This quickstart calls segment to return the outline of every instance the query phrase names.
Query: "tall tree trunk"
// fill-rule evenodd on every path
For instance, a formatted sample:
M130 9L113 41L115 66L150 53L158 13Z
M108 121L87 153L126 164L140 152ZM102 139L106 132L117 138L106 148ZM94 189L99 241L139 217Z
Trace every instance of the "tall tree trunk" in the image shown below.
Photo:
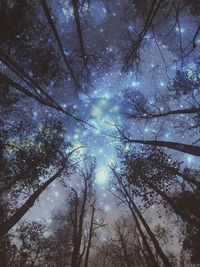
M150 246L144 233L143 232L143 231L138 220L134 210L132 206L132 204L129 197L128 196L129 201L128 199L128 205L133 217L136 224L136 226L142 238L144 244L149 256L150 261L152 265L152 267L159 267L159 265L154 256Z
M89 234L88 244L86 250L86 254L85 258L84 267L88 267L89 257L89 256L91 245L93 233L93 225L94 221L95 207L93 202L92 213L90 225Z
M75 194L75 210L74 223L73 228L74 226L73 233L73 249L71 261L71 267L76 266L77 266L77 264L78 256L77 256L79 252L77 252L77 247L78 231L78 206L79 204L77 192L73 189L73 191Z
M165 141L161 141L145 140L138 140L126 138L124 138L127 143L137 143L141 144L154 146L163 147L171 149L182 152L196 156L200 156L200 147L198 146L185 144L181 143Z
M51 29L57 42L59 48L62 56L67 67L75 84L79 89L80 87L80 86L77 81L76 76L75 78L74 72L65 54L60 38L55 25L53 21L51 13L49 9L46 1L44 0L40 0L40 2L44 11L48 21Z
M56 173L34 192L22 206L6 221L0 224L0 236L4 236L7 232L8 233L11 228L21 219L34 204L37 199L40 195L56 178L60 176L64 168L65 167L61 167Z
M124 241L122 236L120 236L120 240L123 252L124 262L125 260L126 267L131 267L131 265L132 265L130 260L129 257L126 245Z
M154 0L153 0L151 6L149 10L143 27L141 31L139 32L137 40L134 43L131 50L128 54L125 59L124 65L122 69L122 71L126 71L129 70L133 63L133 62L138 55L138 49L140 49L141 44L144 39L145 36L149 29L152 25L153 21L157 14L163 1L164 0L158 0L160 1Z
M167 257L164 253L157 240L154 234L151 230L147 223L146 222L144 218L137 207L133 200L131 198L131 203L135 211L142 223L149 236L151 239L158 254L161 259L162 260L165 267L172 267L172 266Z
M126 187L123 183L122 178L116 173L114 169L112 169L122 189L121 188L121 193L122 191L124 196L126 200L127 203L127 199L129 204L128 204L130 209L133 215L134 211L135 211L142 224L149 236L154 245L155 249L162 261L165 267L172 267L172 266L167 257L160 246L154 234L151 230L136 205L129 193ZM135 217L134 218L135 220Z
M81 212L79 217L77 229L77 234L76 239L74 245L74 249L72 255L71 263L71 267L79 267L79 266L81 262L79 260L80 254L81 240L82 242L83 223L85 211L85 207L88 193L87 182L85 179L85 187L84 192L83 203L81 208Z
M60 110L62 110L62 107L50 96L39 86L38 85L24 70L22 67L23 66L20 66L12 59L6 54L4 52L0 52L0 57L1 61L17 75L34 90L34 93L39 97L41 97L42 94L46 99L46 103L49 103L50 106Z
M73 0L71 1L72 3L73 10L76 26L76 28L79 40L80 47L82 58L83 56L83 60L85 60L85 51L83 37L82 32L80 19L78 7L78 0Z
M194 107L185 109L172 110L167 112L155 114L153 113L149 113L148 115L148 113L143 116L139 116L139 118L136 114L135 117L135 118L144 119L151 119L155 118L164 117L171 115L178 115L189 114L193 114L200 113L200 108L198 107Z
M192 178L187 174L185 174L176 170L175 169L175 174L176 174L181 177L186 181L200 188L200 181L195 180L197 179Z
M44 99L39 95L30 91L20 84L12 80L6 75L0 72L0 80L4 82L10 86L15 88L15 89L29 97L33 98L35 100L41 104L55 109L58 111L60 111L66 115L71 117L75 120L82 123L86 124L93 128L95 128L94 126L82 119L70 113L65 110L60 106L52 99L53 102L52 103L45 99Z
M0 80L6 84L12 87L13 87L21 93L25 94L27 96L32 98L41 104L46 106L53 107L54 107L54 106L48 103L40 96L38 96L38 94L33 93L27 89L23 86L9 78L8 76L0 72Z

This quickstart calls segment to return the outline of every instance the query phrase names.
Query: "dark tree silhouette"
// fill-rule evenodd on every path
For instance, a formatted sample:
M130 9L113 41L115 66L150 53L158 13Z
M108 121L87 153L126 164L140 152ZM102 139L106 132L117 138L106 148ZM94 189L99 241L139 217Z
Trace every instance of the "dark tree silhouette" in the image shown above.
M141 140L133 139L123 134L121 136L122 141L123 141L130 144L133 143L145 145L148 145L156 147L162 147L171 149L189 154L196 156L200 156L200 147L195 145L190 145L176 142L166 141L148 140Z
M116 189L119 193L120 194L118 198L124 203L128 206L134 218L134 219L138 217L150 238L154 246L156 251L158 254L164 265L165 266L172 266L167 257L160 246L154 234L151 230L141 213L134 201L134 195L132 195L131 189L129 185L126 184L126 180L122 178L122 176L117 173L114 168L111 167L113 174L117 181L114 185ZM151 257L152 263L153 264L157 264L156 266L158 265L154 257ZM151 256L151 254L148 255Z

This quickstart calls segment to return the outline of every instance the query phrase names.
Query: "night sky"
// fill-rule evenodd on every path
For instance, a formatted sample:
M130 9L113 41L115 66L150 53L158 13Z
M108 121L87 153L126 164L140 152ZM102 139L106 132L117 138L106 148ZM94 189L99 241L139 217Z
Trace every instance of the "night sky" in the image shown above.
M166 23L161 23L155 26L155 33L147 31L140 49L140 56L135 65L127 71L123 71L120 50L126 47L140 27L139 17L135 20L128 15L128 1L109 1L108 6L101 1L91 1L90 7L86 3L82 8L83 33L85 46L89 54L94 54L101 57L99 65L91 67L91 79L90 84L84 85L81 91L75 91L71 78L64 79L63 83L55 88L53 83L49 86L52 96L60 103L63 108L70 109L75 114L94 126L95 128L80 123L78 124L73 120L61 114L45 108L41 111L37 107L33 109L33 116L36 121L42 120L44 110L49 116L61 119L66 127L66 141L72 142L75 147L84 146L77 151L76 158L89 155L95 158L97 163L95 184L98 194L98 202L100 206L109 216L118 212L113 197L107 189L112 190L110 183L112 177L109 170L109 165L116 163L116 147L122 145L117 137L116 125L123 127L135 138L142 139L153 139L157 136L160 140L185 142L197 138L184 134L177 134L176 127L182 120L187 120L187 115L169 117L163 122L157 118L147 122L141 122L128 119L125 114L131 107L128 95L137 95L141 92L154 101L154 94L161 94L164 100L160 105L161 110L177 107L177 102L169 102L167 95L167 86L172 82L177 70L181 68L192 75L194 60L199 54L200 38L196 37L196 49L182 62L180 58L180 37L182 47L187 47L196 30L198 19L188 12L181 12L179 24L174 21L174 17L169 18ZM72 8L68 1L47 1L52 13L67 56L76 49L78 44ZM37 218L38 220L45 218L50 224L52 210L61 206L66 195L58 182L54 182L40 197L38 202L28 213L24 218L29 219ZM180 158L188 166L196 165L196 158L190 155L184 154ZM77 175L72 175L71 182L77 189L81 183ZM189 99L183 99L179 107L188 106ZM124 149L128 150L129 146L125 144ZM41 10L40 17L45 16Z
M149 140L158 140L200 145L198 129L197 133L185 130L184 126L193 126L194 120L188 115L167 116L163 118L156 118L149 120L136 120L127 115L133 111L133 104L131 99L140 99L143 94L150 105L158 108L160 112L190 107L194 103L194 99L186 94L177 99L170 97L169 89L173 82L178 70L184 71L189 79L195 80L195 70L197 60L200 54L199 14L192 9L189 4L181 9L177 20L174 9L170 9L171 5L164 1L151 26L144 33L136 51L136 56L132 58L131 50L144 29L146 17L152 1L147 1L149 6L142 5L143 1L119 0L105 0L80 1L79 11L83 46L87 54L83 60L80 50L80 36L78 36L72 4L67 0L47 0L47 4L62 45L64 56L73 62L73 68L78 74L82 67L85 75L80 76L80 88L76 87L73 78L69 73L58 45L41 4L35 4L38 18L45 29L51 35L45 43L55 47L62 69L62 77L56 77L60 70L56 70L55 80L48 80L47 84L41 86L63 109L84 121L81 122L54 109L40 104L36 101L25 98L20 102L27 117L34 121L36 125L42 125L46 118L52 120L56 119L63 123L66 132L60 134L64 139L66 143L71 143L73 148L79 148L73 155L73 162L82 161L67 181L69 186L73 186L79 193L83 184L80 175L80 169L85 167L83 158L87 157L86 162L91 158L96 161L95 178L94 186L97 193L98 207L104 211L105 221L111 224L128 209L123 206L118 207L118 202L113 195L115 191L112 182L113 176L109 166L119 167L119 159L118 154L119 148L123 151L139 151L145 146L134 144L125 144L121 139L118 129L123 129L124 133L132 139ZM25 215L22 220L33 221L40 221L45 219L51 231L54 226L52 212L58 209L63 209L66 204L66 191L62 186L60 181L64 176L56 180L42 193L36 203ZM199 167L199 160L195 156L167 149L163 149L181 162L186 167ZM157 216L153 206L147 212L153 217L152 226L162 222ZM3 62L0 61L0 71L10 74ZM32 48L38 41L36 35L31 42ZM23 55L26 63L34 66L34 62L28 62L27 55ZM198 104L200 100L199 92L194 92ZM31 71L27 68L28 75L36 79ZM84 70L84 60L88 64ZM67 148L66 155L71 151Z

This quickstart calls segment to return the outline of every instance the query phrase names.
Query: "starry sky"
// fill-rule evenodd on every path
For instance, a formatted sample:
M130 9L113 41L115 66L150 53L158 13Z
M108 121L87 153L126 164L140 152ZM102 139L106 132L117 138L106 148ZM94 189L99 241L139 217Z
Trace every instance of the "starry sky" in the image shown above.
M191 138L187 133L184 135L177 133L175 126L180 122L180 117L169 118L162 123L157 119L139 122L127 118L126 114L132 106L128 95L136 96L143 92L153 102L155 95L162 95L164 100L160 105L160 109L164 110L168 107L177 107L177 102L169 102L167 96L167 86L172 82L177 70L181 68L191 75L194 64L194 59L198 56L200 44L200 36L196 37L196 49L182 62L180 58L180 46L190 48L189 44L196 30L198 18L184 10L180 15L179 23L176 22L173 15L166 21L155 24L154 32L150 30L146 32L139 52L140 56L136 61L134 66L123 72L123 53L140 30L141 26L141 18L131 16L128 8L130 1L126 0L101 1L87 1L81 8L81 19L84 23L82 28L85 46L89 54L94 54L101 59L98 65L91 65L91 82L83 86L82 90L77 92L72 85L73 81L69 78L62 83L55 91L53 82L49 87L52 97L56 99L63 108L69 109L95 127L79 124L70 118L66 120L66 116L57 113L49 109L44 109L49 117L58 117L66 126L66 130L71 127L64 139L73 143L75 147L83 146L76 153L76 157L81 158L85 155L89 155L96 159L96 173L95 186L97 190L100 207L108 214L113 214L117 213L115 201L107 189L112 189L109 165L117 162L116 147L122 145L116 137L116 124L126 129L134 138L143 139L153 139L157 136L163 140L186 142ZM47 2L50 8L67 56L78 48L77 36L75 28L73 10L69 0L53 0ZM26 214L25 219L44 218L51 222L51 211L61 206L66 196L59 182L54 182L40 197L38 203ZM190 166L196 164L195 157L184 154L181 159ZM79 175L73 174L70 181L76 188L80 187ZM35 108L33 114L35 120L40 120L44 114L39 109ZM189 99L185 99L179 104L180 108L188 104ZM124 146L125 151L130 147ZM40 16L44 16L42 9ZM163 16L158 13L158 17Z

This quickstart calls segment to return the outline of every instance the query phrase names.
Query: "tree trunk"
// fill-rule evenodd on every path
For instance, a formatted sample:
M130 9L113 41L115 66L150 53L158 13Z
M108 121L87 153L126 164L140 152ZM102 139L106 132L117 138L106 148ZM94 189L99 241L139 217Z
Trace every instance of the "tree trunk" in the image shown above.
M15 89L29 97L33 98L35 100L41 104L46 106L49 107L56 109L56 110L61 112L79 122L86 124L91 127L96 129L95 127L86 121L70 113L65 110L60 106L52 99L50 100L54 101L51 103L45 99L44 99L39 95L30 91L23 86L16 82L12 80L7 76L4 74L0 72L0 80L4 82L10 86L15 88ZM46 98L46 95L45 96Z
M154 146L163 147L171 149L182 152L196 156L200 156L200 147L198 146L185 144L181 143L165 141L161 141L145 140L139 140L129 139L127 137L125 141L128 143L137 143L141 144Z
M150 246L144 233L142 229L135 213L131 205L130 201L128 201L128 205L133 217L136 224L137 230L138 228L139 233L141 236L145 247L149 256L150 262L152 265L149 267L153 266L152 267L156 266L154 267L159 267L159 265L154 256Z
M175 170L175 174L176 174L181 177L186 181L200 188L200 181L198 181L195 179L188 176L188 175L181 172Z
M73 10L76 26L77 33L78 35L80 48L82 57L83 57L83 60L85 60L85 51L83 38L80 19L78 8L78 0L72 0L71 3L72 1Z
M41 104L46 106L53 107L55 106L51 105L44 100L41 96L38 96L38 94L33 93L27 89L23 86L16 82L10 79L9 77L2 73L0 73L0 80L4 82L10 86L15 88L15 89L29 97L33 98L35 100Z
M83 202L81 209L81 215L80 213L77 229L77 234L76 239L74 245L74 249L72 255L71 263L71 267L77 267L79 266L81 262L79 261L80 251L81 243L82 239L83 223L84 216L85 212L85 207L87 198L88 190L87 186L87 182L85 180L85 186Z
M146 116L140 117L139 118L142 119L151 119L155 118L164 117L171 115L176 115L189 114L193 114L198 113L200 112L200 108L198 107L192 107L194 108L182 109L174 110L163 113L153 114L147 114ZM134 117L138 118L136 114L136 116Z
M151 230L150 228L143 217L133 200L131 198L131 204L132 204L135 211L142 223L148 234L152 241L157 252L159 256L162 260L164 264L165 267L172 267L172 266L167 257L164 253L159 244L154 234Z
M59 35L53 21L52 16L49 9L47 4L45 0L40 0L40 2L44 11L50 26L51 30L52 30L57 43L60 50L62 56L66 65L68 70L70 73L75 84L79 89L80 87L80 86L77 81L76 76L75 78L74 72L65 54L61 41L59 37Z
M162 261L165 267L172 267L172 266L167 257L160 246L154 234L151 230L150 228L143 217L133 200L123 183L122 178L112 169L118 181L122 188L123 189L121 189L125 197L127 203L128 200L129 204L129 207L133 215L134 211L135 211L141 222L148 234L154 245L155 249ZM134 218L135 220L135 217Z
M0 52L0 57L2 62L9 68L17 75L34 90L35 94L39 97L41 97L40 95L41 93L47 99L46 103L48 103L48 101L50 101L49 103L50 107L53 107L57 109L62 109L54 99L50 96L39 86L38 85L23 69L21 66L20 66L12 59L6 54L2 52ZM40 94L39 93L40 91Z
M93 202L92 213L90 225L89 234L88 246L87 244L86 254L85 258L84 267L88 267L89 257L90 250L91 246L91 244L93 233L93 227L94 219L95 209L94 204Z
M4 236L5 234L9 232L9 231L27 212L34 204L37 199L44 190L58 177L59 177L62 172L64 168L63 166L61 169L60 168L56 174L55 174L49 179L39 188L35 191L21 207L6 221L0 224L0 236Z

